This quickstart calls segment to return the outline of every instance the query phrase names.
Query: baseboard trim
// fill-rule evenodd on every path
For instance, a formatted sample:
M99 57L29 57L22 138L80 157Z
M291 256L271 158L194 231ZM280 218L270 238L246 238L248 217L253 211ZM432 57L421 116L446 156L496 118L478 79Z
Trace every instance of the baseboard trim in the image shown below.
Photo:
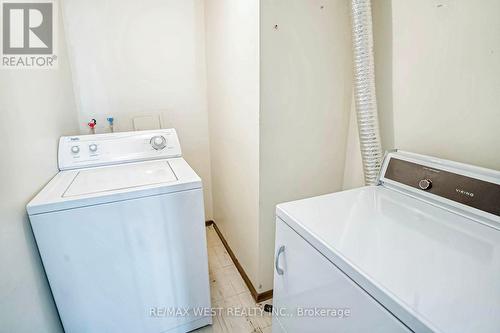
M222 242L225 248L236 267L243 279L256 303L262 302L271 299L273 296L273 289L260 293L258 293L256 289L253 285L247 274L241 265L231 249L228 243L221 232L217 225L213 220L208 220L210 221L206 221L206 226L213 226L215 230Z

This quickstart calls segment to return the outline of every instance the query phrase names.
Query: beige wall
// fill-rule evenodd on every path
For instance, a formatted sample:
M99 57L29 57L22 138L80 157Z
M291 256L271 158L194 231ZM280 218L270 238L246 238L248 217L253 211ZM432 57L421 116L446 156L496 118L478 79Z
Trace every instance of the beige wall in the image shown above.
M57 172L57 144L60 136L72 134L78 131L71 78L64 41L64 34L61 24L59 30L59 68L55 70L0 70L0 112L2 119L0 123L0 184L0 327L1 332L32 333L45 332L56 333L62 330L41 263L24 206Z
M204 185L206 219L212 219L212 206L206 85L204 14L204 1L198 0L148 0L144 1L126 0L101 1L97 0L64 0L63 7L79 115L80 131L86 134L88 130L85 125L92 117L98 120L97 132L107 131L106 117L115 116L115 131L133 130L132 119L137 116L151 115L160 116L164 128L176 127L181 143L184 157L201 177Z
M208 102L214 206L214 219L254 285L258 282L258 257L259 153L259 1L235 0L206 0L206 32L208 83Z
M340 190L342 186L348 120L351 101L351 49L348 6L343 0L317 1L281 0L261 2L261 8L249 1L208 0L206 4L209 119L215 220L259 293L272 289L274 245L275 207L277 203Z
M498 17L500 2L496 0L435 1L431 0L394 0L375 2L374 13L377 77L377 89L379 100L379 110L382 120L382 135L387 148L393 147L500 170L500 108L500 21ZM387 50L392 50L392 54L388 54Z
M352 55L349 8L349 2L343 0L313 1L295 0L261 1L261 100L260 123L260 213L259 236L259 291L272 289L275 221L275 207L277 203L338 191L342 188L347 131L351 101L352 77Z

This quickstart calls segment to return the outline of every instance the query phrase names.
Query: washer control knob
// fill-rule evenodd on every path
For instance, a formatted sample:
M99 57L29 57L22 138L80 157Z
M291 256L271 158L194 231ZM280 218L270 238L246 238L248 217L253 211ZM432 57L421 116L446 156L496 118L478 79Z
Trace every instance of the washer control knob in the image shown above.
M89 150L92 152L96 152L98 148L96 144L90 144L89 146Z
M80 151L80 150L79 146L72 146L71 148L71 152L74 154L78 154Z
M428 190L432 187L432 183L431 180L427 179L422 179L421 181L420 179L418 186L419 184L420 189L424 190Z
M157 150L161 150L166 147L166 142L167 144L165 137L161 136L155 136L151 138L150 143L153 148Z

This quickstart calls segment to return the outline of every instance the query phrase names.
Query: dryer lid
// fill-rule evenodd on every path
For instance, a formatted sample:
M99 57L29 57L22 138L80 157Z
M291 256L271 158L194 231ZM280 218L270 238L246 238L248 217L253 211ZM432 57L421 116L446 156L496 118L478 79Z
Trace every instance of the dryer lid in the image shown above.
M277 205L277 216L411 329L415 332L500 332L500 317L493 314L500 304L500 230L472 221L468 218L383 186L370 186Z
M167 183L179 180L166 160L159 161L154 161L139 163L128 164L91 169L86 169L78 172L78 173L63 195L63 197L71 197L83 195L95 194L103 192L113 191L151 185Z

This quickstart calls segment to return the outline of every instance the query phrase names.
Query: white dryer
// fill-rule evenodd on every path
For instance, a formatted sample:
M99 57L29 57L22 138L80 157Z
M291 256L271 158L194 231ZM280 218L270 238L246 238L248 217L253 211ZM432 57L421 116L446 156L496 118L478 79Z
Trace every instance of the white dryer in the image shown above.
M276 246L273 309L277 314L273 319L273 332L381 332L498 333L500 329L500 172L425 156L398 151L389 153L385 158L378 186L372 186L281 204L277 208Z
M63 137L59 141L59 172L26 207L53 296L66 333L101 332L151 332L186 332L211 323L211 318L204 309L210 307L210 298L202 184L201 180L181 156L181 149L175 129Z

